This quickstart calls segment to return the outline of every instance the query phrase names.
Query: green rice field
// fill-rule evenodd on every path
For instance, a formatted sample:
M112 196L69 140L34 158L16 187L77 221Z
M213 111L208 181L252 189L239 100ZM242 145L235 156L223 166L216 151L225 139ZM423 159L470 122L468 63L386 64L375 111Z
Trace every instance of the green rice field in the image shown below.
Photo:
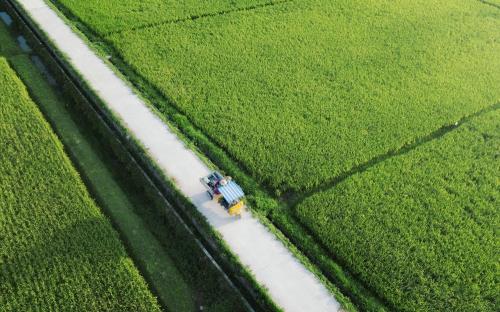
M174 22L180 20L194 18L207 15L215 15L221 12L243 9L250 7L257 7L287 1L285 0L209 0L211 1L187 0L180 1L174 0L158 0L138 1L128 0L124 1L78 0L63 0L64 5L70 8L72 12L77 15L94 31L101 34L106 33L118 32L126 28L139 28L146 27L150 25Z
M500 50L499 12L476 1L434 1L433 10L428 10L428 1L406 1L395 6L383 1L370 2L346 0L293 2L209 18L165 24L138 30L125 30L107 37L128 65L172 100L191 121L224 148L261 182L274 188L299 191L316 187L377 156L398 148L497 101L500 95L500 59L496 56Z
M200 147L223 171L238 167L254 180L289 218L286 224L269 214L271 221L291 238L302 226L319 247L293 240L316 264L328 257L342 269L321 268L325 275L338 277L340 270L345 278L332 278L362 310L433 311L499 311L498 233L499 217L500 129L500 9L497 1L423 0L394 2L385 0L217 1L102 1L52 0L99 48L111 55L111 60L159 110L184 133L196 130L218 148L215 152ZM362 291L345 286L350 280L360 282ZM185 121L177 124L172 112L182 115ZM364 305L374 296L381 304ZM223 157L231 159L231 166L226 166Z
M122 245L117 234L92 200L64 151L61 144L28 94L24 86L4 58L0 58L0 216L0 305L2 311L27 311L34 308L45 311L54 310L117 311L160 311L159 306Z
M414 150L381 163L362 173L352 176L328 191L317 193L298 205L296 213L312 229L328 248L393 305L404 311L495 311L498 307L499 282L497 253L500 246L498 231L500 224L500 180L500 110L495 110L464 124L441 138L422 145Z

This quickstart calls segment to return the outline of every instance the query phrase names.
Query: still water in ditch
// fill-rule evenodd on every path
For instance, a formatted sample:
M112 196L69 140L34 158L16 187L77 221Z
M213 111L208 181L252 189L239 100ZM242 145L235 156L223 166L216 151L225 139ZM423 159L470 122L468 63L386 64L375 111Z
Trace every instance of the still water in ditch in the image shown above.
M12 17L8 13L4 11L0 11L0 18L1 22L5 24L16 40L17 44L22 52L23 53L29 56L35 68L39 70L51 86L55 87L59 86L55 78L50 72L48 68L39 55L35 53L29 44L26 38L14 25Z

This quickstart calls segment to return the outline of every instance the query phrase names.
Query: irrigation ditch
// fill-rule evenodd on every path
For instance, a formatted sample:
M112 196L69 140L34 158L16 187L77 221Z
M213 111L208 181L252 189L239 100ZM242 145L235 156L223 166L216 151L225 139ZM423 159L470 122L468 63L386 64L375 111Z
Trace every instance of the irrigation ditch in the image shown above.
M250 273L242 267L213 230L190 203L175 188L165 177L161 175L145 156L141 149L115 121L103 107L97 97L85 85L67 63L47 41L43 34L30 20L13 0L0 0L0 8L13 24L19 44L30 57L33 64L41 71L47 82L74 105L66 107L73 118L84 133L91 133L94 138L98 138L96 144L103 149L101 157L110 167L114 174L118 175L122 185L133 198L135 202L147 201L152 210L143 214L149 216L146 224L152 220L160 221L163 226L159 225L153 232L160 233L167 229L172 232L172 237L186 244L192 253L210 270L216 271L220 277L220 281L237 294L242 304L240 309L250 311L269 311L278 309L251 277ZM65 146L66 151L79 170L85 183L98 203L102 204L105 200L97 191L89 176L82 168L77 156ZM153 292L158 295L158 290L143 268L148 264L141 263L119 225L111 218L125 243L129 252L148 281ZM56 120L47 117L47 112L41 109L57 133ZM160 299L165 309L170 310L167 303ZM62 132L57 135L63 137Z

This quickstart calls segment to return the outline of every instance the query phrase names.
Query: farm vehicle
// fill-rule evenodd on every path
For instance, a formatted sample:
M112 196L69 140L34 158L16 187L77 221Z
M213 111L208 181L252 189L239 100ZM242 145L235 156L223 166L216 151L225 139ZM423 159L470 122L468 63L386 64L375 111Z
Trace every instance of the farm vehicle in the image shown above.
M204 185L211 200L216 199L228 212L232 216L241 216L244 209L244 205L243 198L245 195L241 187L230 177L226 177L215 171L206 176L201 179L201 183Z

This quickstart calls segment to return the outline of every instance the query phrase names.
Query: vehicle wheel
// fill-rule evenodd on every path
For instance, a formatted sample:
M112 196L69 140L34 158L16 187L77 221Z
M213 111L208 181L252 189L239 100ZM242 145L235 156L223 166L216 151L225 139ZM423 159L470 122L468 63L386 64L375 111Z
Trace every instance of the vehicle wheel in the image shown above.
M208 197L209 195L210 200L213 200L213 194L212 196L211 192L207 191Z

